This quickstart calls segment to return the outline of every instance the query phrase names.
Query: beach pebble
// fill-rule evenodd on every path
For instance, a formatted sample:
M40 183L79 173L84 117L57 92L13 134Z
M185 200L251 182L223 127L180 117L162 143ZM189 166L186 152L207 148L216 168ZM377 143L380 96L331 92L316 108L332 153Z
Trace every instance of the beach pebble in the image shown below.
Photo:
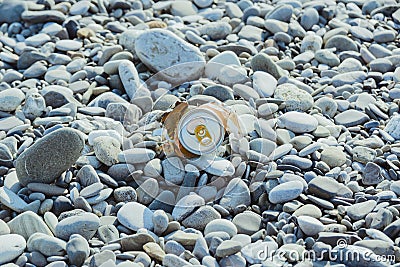
M135 52L143 63L156 72L161 72L160 75L168 81L180 83L195 79L201 73L205 66L205 62L203 57L198 49L190 44L179 39L169 31L158 29L152 29L141 34L136 38L135 45ZM174 59L178 57L178 62ZM157 46L157 50L153 48ZM173 50L169 49L173 46ZM164 51L168 51L168 53L162 52Z
M271 190L269 194L269 200L273 203L275 204L280 203L285 203L291 200L295 199L302 193L303 189L303 185L301 182L297 181L291 181L278 185Z
M281 115L278 119L278 126L292 131L296 133L302 133L314 131L317 127L318 125L318 121L312 116L308 114L295 111L291 111Z
M17 175L21 184L25 185L31 182L51 183L73 164L74 164L80 155L83 148L84 144L81 134L76 130L69 128L64 128L53 132L45 136L23 152L17 159L16 164ZM46 168L42 168L41 166L47 166Z
M0 264L4 264L8 263L12 261L21 255L24 251L26 247L26 243L25 239L21 236L17 234L8 234L4 235L1 235L0 238Z
M152 219L153 212L145 206L139 203L133 202L129 202L124 204L118 212L117 215L118 220L121 224L130 229L136 231L141 228L144 228L149 230L153 230L154 226Z

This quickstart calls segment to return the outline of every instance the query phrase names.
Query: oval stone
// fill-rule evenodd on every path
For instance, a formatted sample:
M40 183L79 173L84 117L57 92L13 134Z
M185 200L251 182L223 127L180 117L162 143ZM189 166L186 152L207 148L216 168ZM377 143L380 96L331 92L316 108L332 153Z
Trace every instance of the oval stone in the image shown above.
M178 84L198 78L202 73L205 65L205 61L199 49L192 45L184 41L169 31L161 29L153 29L144 32L137 37L135 43L135 51L139 58L146 66L171 83Z
M16 162L16 169L18 178L21 184L26 185L31 182L50 183L54 182L60 175L74 164L79 157L84 146L84 141L80 133L76 130L69 128L63 128L46 135L22 153L18 158Z

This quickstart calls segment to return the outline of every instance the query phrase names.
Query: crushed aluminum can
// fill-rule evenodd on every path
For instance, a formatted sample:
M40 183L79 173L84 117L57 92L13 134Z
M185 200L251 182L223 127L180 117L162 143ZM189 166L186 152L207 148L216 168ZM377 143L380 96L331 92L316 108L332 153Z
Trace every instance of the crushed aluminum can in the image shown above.
M213 153L222 143L227 132L229 134L233 133L237 137L243 136L243 128L236 113L223 104L209 103L198 106L192 106L185 102L178 102L172 111L164 115L163 120L164 131L163 150L167 156L178 156L186 158L192 158L207 154Z

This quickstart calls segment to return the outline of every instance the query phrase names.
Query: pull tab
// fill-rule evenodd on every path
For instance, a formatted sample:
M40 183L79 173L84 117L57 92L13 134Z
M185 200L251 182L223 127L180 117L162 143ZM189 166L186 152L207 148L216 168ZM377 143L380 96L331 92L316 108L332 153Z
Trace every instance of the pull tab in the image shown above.
M212 138L208 130L205 125L202 124L197 126L196 127L194 131L194 132L197 139L200 144L206 146L210 145L212 142Z

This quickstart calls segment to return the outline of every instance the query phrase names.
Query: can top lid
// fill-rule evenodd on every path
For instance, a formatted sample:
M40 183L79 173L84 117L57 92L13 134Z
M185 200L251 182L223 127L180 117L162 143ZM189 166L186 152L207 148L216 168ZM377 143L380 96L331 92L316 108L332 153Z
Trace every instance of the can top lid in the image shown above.
M222 143L225 131L223 123L219 117L212 110L201 108L196 108L185 113L178 123L178 137L183 147L192 153L199 155L206 153L210 153L218 148L218 146Z

